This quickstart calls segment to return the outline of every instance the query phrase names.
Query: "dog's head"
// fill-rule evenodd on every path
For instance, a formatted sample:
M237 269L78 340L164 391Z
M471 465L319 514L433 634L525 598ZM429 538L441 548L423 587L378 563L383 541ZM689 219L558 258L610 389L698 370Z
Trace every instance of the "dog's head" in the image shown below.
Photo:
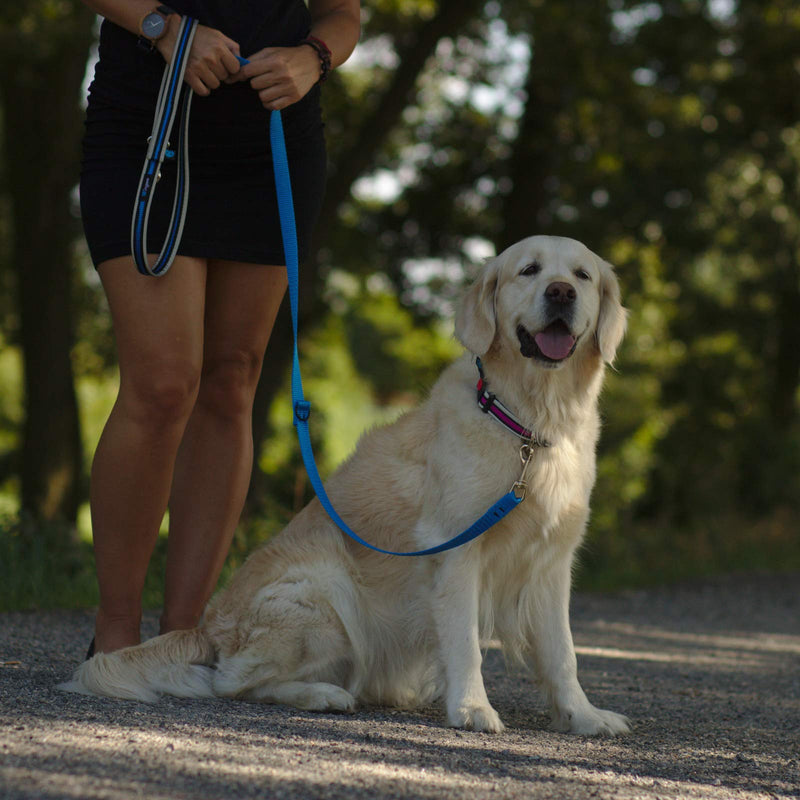
M579 242L565 237L533 236L513 245L488 263L464 297L456 317L456 335L465 347L481 357L498 343L517 349L522 356L545 368L559 368L577 353L594 351L607 363L612 362L626 328L626 312L621 305L619 286L611 266Z

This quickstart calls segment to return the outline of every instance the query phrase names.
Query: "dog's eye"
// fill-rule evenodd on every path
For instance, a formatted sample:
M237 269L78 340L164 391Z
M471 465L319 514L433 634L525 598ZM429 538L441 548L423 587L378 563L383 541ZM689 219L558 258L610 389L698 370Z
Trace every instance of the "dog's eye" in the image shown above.
M591 280L591 275L585 270L580 268L573 271L577 278L584 281Z
M526 266L521 272L520 275L528 276L532 276L538 274L541 270L541 266L538 262L534 261Z

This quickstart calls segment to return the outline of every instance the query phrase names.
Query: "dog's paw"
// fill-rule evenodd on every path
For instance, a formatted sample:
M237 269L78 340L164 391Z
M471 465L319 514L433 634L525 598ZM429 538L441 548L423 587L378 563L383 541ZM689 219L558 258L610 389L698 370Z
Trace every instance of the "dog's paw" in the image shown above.
M300 700L305 704L300 707L310 710L318 711L353 712L356 706L356 701L352 694L340 687L331 684L318 683L309 685L309 692Z
M551 727L555 731L585 735L608 735L613 736L629 732L630 730L628 718L620 714L589 705L585 709L569 712L565 711L555 714L552 720Z
M327 712L354 712L356 705L356 700L352 694L339 686L322 682L290 682L285 684L271 685L262 685L251 690L242 697L253 701L283 704L309 711Z
M505 727L496 711L489 704L478 706L462 706L448 714L448 726L489 733L501 733Z

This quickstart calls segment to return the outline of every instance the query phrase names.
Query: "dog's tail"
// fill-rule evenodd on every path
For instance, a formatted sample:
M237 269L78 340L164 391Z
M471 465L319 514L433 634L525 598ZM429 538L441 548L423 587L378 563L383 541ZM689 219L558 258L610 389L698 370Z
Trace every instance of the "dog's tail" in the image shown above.
M162 693L180 697L207 698L215 696L212 687L213 666L215 659L215 650L207 635L199 628L164 634L139 645L122 649L109 654L99 653L79 666L71 681L58 685L59 689L80 693L152 702Z

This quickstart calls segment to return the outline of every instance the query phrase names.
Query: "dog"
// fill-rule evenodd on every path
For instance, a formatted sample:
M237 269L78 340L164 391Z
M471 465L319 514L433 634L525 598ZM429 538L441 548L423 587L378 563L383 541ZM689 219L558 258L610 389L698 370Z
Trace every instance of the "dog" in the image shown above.
M488 261L465 295L456 315L455 334L468 352L444 371L424 403L388 426L368 432L325 486L336 508L352 528L377 547L406 552L438 545L464 529L518 482L527 484L527 497L483 536L445 553L415 558L378 554L350 540L337 529L314 498L279 535L254 552L208 606L198 628L164 634L139 645L89 659L78 668L65 690L153 702L162 693L187 697L223 697L293 706L308 710L350 712L360 704L411 708L443 698L448 726L495 733L505 728L488 699L481 672L481 642L498 638L508 656L531 669L549 704L553 729L580 734L617 734L629 730L626 716L593 707L580 686L568 612L573 557L585 533L596 470L595 449L600 429L597 403L606 364L612 363L627 324L613 267L580 243L566 238L533 235ZM528 442L476 402L477 356L483 373L480 391L525 425Z

